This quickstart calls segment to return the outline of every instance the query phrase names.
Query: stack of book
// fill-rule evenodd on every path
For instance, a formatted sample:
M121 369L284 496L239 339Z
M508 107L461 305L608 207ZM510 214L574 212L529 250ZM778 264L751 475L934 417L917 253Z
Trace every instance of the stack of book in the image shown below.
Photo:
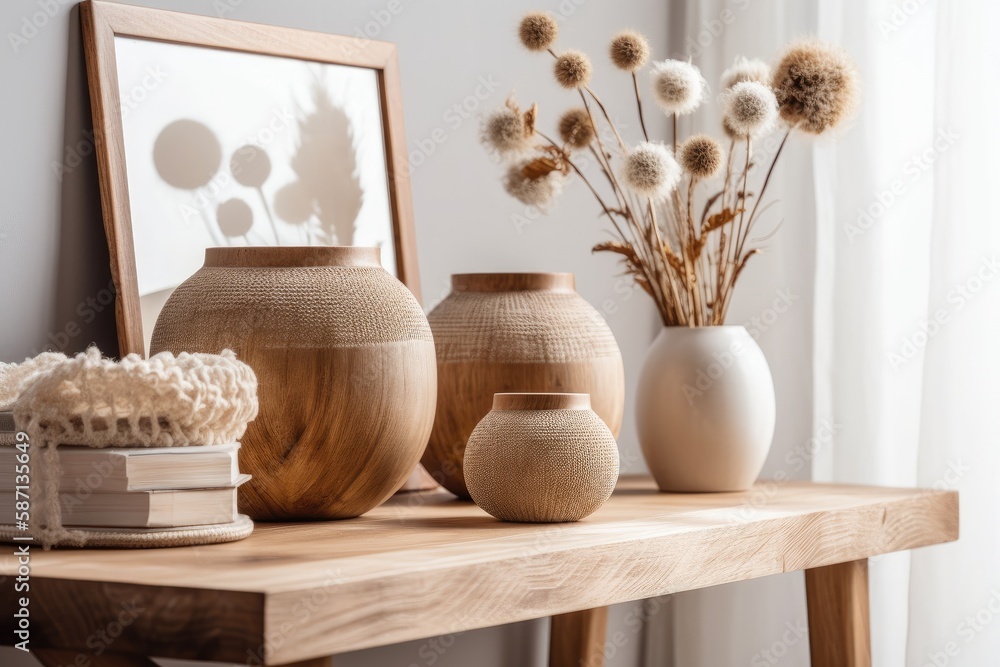
M0 409L0 446L7 445L12 445L16 443L16 428L12 412Z
M59 446L59 496L63 526L68 527L157 529L233 523L237 517L237 488L251 477L239 474L238 463L239 442L225 445L160 448L94 448L74 446ZM15 447L0 447L0 516L14 516L15 457L18 452ZM31 471L31 476L41 476L43 482L47 473L36 466Z

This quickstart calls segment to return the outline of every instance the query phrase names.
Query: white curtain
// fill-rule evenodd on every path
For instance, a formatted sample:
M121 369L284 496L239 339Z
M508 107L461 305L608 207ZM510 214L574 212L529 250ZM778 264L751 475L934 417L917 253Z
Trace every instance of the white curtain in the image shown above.
M817 145L814 158L817 211L817 250L814 382L815 418L831 415L842 427L812 464L815 480L958 489L961 495L961 540L957 544L875 559L871 568L872 636L875 667L942 665L975 667L1000 664L1000 503L996 490L1000 475L1000 268L1000 216L994 203L1000 135L995 125L1000 94L1000 44L992 30L1000 19L999 4L977 0L876 3L864 0L819 3L818 35L843 44L860 63L865 78L863 110L854 128L844 137Z
M961 540L954 544L875 558L871 564L872 643L874 667L983 667L1000 664L1000 369L1000 208L993 193L1000 192L1000 171L993 165L1000 155L1000 3L982 0L821 0L765 3L719 0L688 0L676 14L673 55L691 55L710 80L738 54L769 57L787 40L807 33L844 46L857 61L864 81L858 118L841 132L794 148L778 171L782 189L776 191L786 221L770 251L741 288L731 322L740 324L777 290L790 285L802 295L795 307L809 310L810 327L780 322L760 340L775 375L780 420L795 419L798 407L809 413L810 429L780 427L764 477L782 469L784 455L832 423L832 437L816 438L820 445L804 473L819 481L957 489L961 495ZM807 645L782 639L805 619L801 577L784 576L677 596L672 623L673 659L686 667L808 664ZM690 41L724 16L722 32L696 46ZM796 256L811 261L808 279L795 271ZM791 393L806 378L805 405ZM793 345L796 360L784 337L809 338Z

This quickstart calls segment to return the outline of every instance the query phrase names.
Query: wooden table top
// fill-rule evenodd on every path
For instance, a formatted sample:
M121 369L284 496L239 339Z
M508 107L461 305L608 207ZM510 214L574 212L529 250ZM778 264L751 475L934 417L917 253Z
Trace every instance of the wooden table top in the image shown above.
M761 482L749 492L716 494L660 494L648 478L623 478L609 502L599 512L576 524L505 524L442 491L402 495L359 519L305 524L260 524L245 541L213 546L147 550L32 551L31 567L32 646L84 649L95 631L125 614L130 619L112 650L153 656L241 662L262 655L264 664L278 664L475 628L485 627L864 558L958 539L959 516L956 492L800 483ZM14 608L13 586L0 586L0 600ZM0 623L6 638L11 637L12 621L6 614ZM0 574L14 576L17 564L7 559Z

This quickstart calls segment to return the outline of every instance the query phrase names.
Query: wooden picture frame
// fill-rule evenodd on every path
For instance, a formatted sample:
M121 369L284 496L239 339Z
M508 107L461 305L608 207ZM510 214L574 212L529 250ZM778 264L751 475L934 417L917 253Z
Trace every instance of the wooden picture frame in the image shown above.
M145 352L140 305L116 54L115 38L120 36L296 59L308 62L367 68L377 73L397 276L420 300L420 289L405 136L397 48L391 43L268 25L264 25L94 0L87 0L80 5L83 36L92 110L104 223L109 246L112 276L117 291L116 314L120 355Z

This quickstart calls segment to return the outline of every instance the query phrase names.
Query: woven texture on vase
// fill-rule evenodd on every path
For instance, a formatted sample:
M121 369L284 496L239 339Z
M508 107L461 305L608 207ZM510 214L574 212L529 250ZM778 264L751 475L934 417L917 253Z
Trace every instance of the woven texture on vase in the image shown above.
M466 448L464 463L466 481L473 500L488 513L500 519L518 522L574 522L593 513L610 497L618 478L619 456L615 439L603 421L591 410L492 410L473 431Z
M495 392L575 392L591 394L594 410L616 435L620 429L624 410L624 370L618 344L603 317L575 291L572 273L495 273L491 274L457 274L452 277L452 292L428 316L435 340L438 370L438 400L434 428L421 463L440 484L459 497L469 498L463 467L464 448L475 426L489 411Z
M530 290L501 292L453 292L427 316L432 328L439 362L489 361L509 363L559 363L621 356L614 336L599 312L573 291Z
M48 353L18 365L0 365L0 398L12 402L16 425L28 435L31 505L29 534L46 547L57 545L85 546L88 542L88 531L63 528L61 522L58 445L76 445L96 448L119 447L178 447L223 444L238 441L257 414L257 380L253 370L228 350L220 354L160 353L146 360L132 353L120 361L103 358L95 347L73 357ZM43 469L48 470L43 482L38 472Z
M233 327L227 335L234 340L253 339L256 346L301 349L366 346L405 341L434 341L422 311L412 295L379 266L363 267L311 266L250 270L243 268L206 266L186 281L181 289L176 290L158 320L152 336L151 350L176 349L175 337L183 338L192 321L202 322L209 317Z

